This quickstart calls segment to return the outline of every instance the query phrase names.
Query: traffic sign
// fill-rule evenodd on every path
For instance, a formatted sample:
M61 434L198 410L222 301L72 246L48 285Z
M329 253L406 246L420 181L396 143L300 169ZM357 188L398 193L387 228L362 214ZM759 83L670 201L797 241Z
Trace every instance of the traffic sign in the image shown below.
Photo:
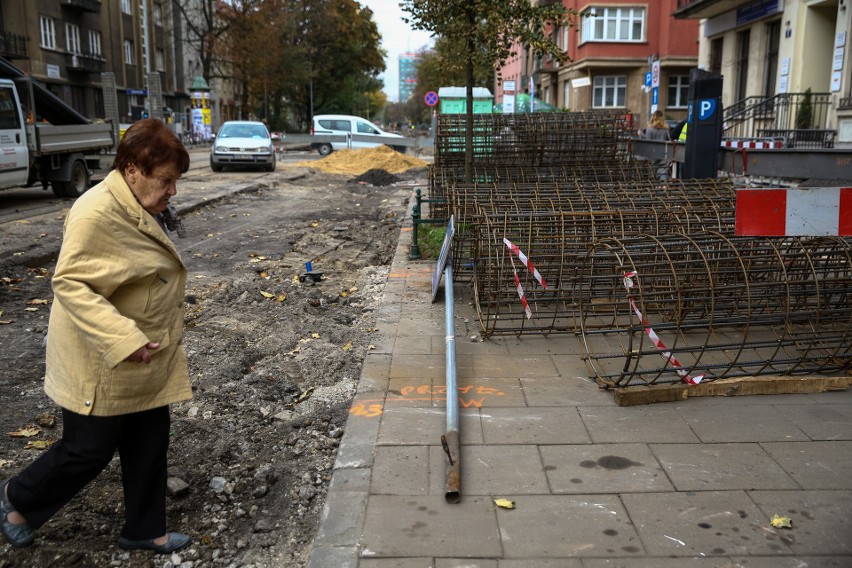
M431 107L436 105L438 101L438 94L434 91L430 91L425 94L424 98L426 105Z
M650 72L646 72L645 75L645 86L650 87L651 87L652 83L652 73Z
M651 87L660 87L660 62L657 60L652 63L651 70L652 76L652 80Z

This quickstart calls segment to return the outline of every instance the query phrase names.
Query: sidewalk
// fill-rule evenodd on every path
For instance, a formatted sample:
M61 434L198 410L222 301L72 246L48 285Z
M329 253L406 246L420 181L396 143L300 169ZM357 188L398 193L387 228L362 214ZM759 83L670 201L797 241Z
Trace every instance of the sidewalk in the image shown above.
M435 261L409 261L410 219L400 238L379 315L376 348L367 357L339 451L325 509L308 566L312 568L591 568L852 567L852 392L705 398L643 406L617 407L612 396L588 379L577 340L572 336L479 339L479 324L465 284L455 286L455 338L460 406L462 503L445 503L445 458L440 439L445 430L445 341L443 289L431 305L431 279ZM793 529L776 529L769 524L774 514L791 518ZM513 510L498 508L492 500L502 498L516 502Z

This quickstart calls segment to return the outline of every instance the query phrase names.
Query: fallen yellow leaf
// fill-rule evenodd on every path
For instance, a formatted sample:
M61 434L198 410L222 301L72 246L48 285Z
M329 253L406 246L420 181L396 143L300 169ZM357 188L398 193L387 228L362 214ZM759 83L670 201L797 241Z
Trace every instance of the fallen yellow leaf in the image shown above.
M776 528L785 528L792 529L792 521L790 517L774 515L771 521L772 526Z
M279 303L280 303L284 302L287 298L286 294L282 293L281 293L276 297L276 301Z
M345 351L347 351L351 349L352 347L352 342L348 342L341 348Z
M312 333L311 336L312 338L317 339L321 337L319 333Z
M38 428L30 427L26 427L18 430L19 431L8 432L7 435L14 437L32 437L37 435L41 432Z
M50 303L50 299L34 299L27 301L27 305L45 305Z
M274 297L274 294L264 291L260 291L260 294L266 298L270 298Z
M507 509L515 509L515 502L507 499L499 498L501 499L494 499L494 503L499 507Z
M35 440L29 442L25 447L28 449L36 449L41 450L45 449L49 447L53 444L53 440Z
M25 311L34 312L35 312L39 310L37 307L29 307L24 309Z

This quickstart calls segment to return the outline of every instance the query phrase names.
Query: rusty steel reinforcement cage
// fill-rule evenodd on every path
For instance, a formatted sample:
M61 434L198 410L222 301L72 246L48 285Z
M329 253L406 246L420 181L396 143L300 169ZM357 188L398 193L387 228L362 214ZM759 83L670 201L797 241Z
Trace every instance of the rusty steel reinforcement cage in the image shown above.
M601 161L580 166L575 165L536 167L473 167L472 183L519 183L524 184L558 182L594 182L599 183L652 181L657 179L655 168L647 161L614 159L609 161ZM455 185L464 184L464 169L453 168L430 165L428 172L427 186L429 199L437 201L445 200L457 191ZM439 203L430 209L430 216L434 218L446 218L449 214L447 206Z
M598 240L589 250L579 268L578 283L580 334L588 369L602 386L615 387L730 377L848 371L852 365L852 240L838 237L731 237L715 231L685 235L649 235L627 239L609 238Z
M597 239L617 236L621 238L644 234L690 233L705 230L717 230L733 233L733 205L728 214L720 215L717 207L686 207L674 205L631 209L627 207L607 210L582 210L568 211L563 208L547 208L543 203L540 209L492 211L485 207L471 217L469 235L473 249L473 288L475 304L483 336L503 335L576 333L579 329L579 276L589 248ZM527 261L526 266L506 241L517 247ZM529 263L541 274L543 283L537 279ZM522 300L518 284L524 292Z
M456 185L448 200L449 211L455 216L457 229L452 259L457 281L471 281L476 262L474 242L478 239L473 220L481 211L496 213L503 211L560 211L578 213L621 210L637 212L646 211L657 218L676 219L681 231L688 231L694 228L733 229L735 198L734 185L728 180L674 180L663 182L658 180L628 183L624 182L585 182L577 180L572 182L552 183L507 183ZM596 238L606 236L606 225L601 224L594 234ZM622 227L614 235L624 236ZM582 216L576 216L577 222L583 222ZM576 231L583 232L585 228L579 227Z

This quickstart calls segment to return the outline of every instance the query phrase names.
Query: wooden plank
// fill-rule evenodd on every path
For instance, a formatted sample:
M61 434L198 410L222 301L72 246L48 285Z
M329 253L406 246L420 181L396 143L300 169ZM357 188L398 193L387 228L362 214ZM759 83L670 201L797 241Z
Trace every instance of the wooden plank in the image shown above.
M777 394L804 394L843 390L847 390L852 384L852 376L833 377L811 375L792 377L781 376L741 377L704 382L692 386L678 383L668 384L614 388L614 400L620 406L627 406L684 400L691 396L743 396Z

